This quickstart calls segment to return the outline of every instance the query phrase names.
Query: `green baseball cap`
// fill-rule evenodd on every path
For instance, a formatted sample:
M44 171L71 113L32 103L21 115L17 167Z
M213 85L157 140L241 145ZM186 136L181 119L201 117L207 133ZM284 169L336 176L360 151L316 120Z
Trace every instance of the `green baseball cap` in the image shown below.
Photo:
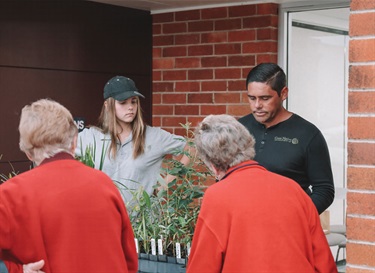
M139 93L137 88L135 85L134 81L129 78L122 76L115 76L108 81L104 87L104 99L106 99L110 97L114 98L115 100L122 101L135 96L146 98L140 93Z

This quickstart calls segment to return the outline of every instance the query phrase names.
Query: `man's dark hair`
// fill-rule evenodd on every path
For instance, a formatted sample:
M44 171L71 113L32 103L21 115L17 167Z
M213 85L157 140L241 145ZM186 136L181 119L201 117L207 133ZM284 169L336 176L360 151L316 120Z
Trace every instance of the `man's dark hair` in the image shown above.
M257 82L264 83L270 86L274 90L275 90L280 97L282 89L286 86L286 76L284 72L281 67L274 63L261 63L252 69L248 74L246 82L246 89L248 84L252 82Z

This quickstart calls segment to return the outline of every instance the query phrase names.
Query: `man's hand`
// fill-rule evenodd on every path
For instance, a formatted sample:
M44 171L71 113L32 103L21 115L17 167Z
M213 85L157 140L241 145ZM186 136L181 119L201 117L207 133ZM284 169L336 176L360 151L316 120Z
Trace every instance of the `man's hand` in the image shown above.
M40 260L40 261L33 263L31 263L23 265L23 273L43 273L45 272L41 270L45 263L44 260Z

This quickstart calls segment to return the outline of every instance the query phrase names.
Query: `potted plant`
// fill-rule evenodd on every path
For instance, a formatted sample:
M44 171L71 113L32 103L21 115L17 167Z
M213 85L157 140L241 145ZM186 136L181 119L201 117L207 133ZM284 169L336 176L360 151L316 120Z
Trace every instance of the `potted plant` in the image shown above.
M206 178L209 173L205 166L195 155L194 150L193 136L188 124L183 126L187 132L186 141L191 150L182 152L190 158L190 164L185 166L178 161L172 158L168 158L164 160L161 176L159 181L155 187L155 193L151 195L147 194L142 187L133 192L133 198L131 202L132 211L128 211L132 223L139 255L139 268L140 272L185 272L186 265L190 249L191 242L200 208L200 200L203 195L204 185ZM165 185L164 178L168 175L174 177L173 181Z
M139 272L172 273L185 272L186 265L190 249L191 242L200 208L200 202L203 192L206 179L210 173L204 164L196 157L193 139L193 133L190 129L190 122L184 125L180 124L186 131L185 139L190 149L178 153L184 154L190 158L189 164L185 166L171 157L165 158L163 162L163 167L157 183L154 187L154 194L149 195L141 185L135 190L129 190L132 194L132 198L127 204L128 212L135 236L136 245L139 256ZM95 166L94 157L96 152L95 144L93 147L88 146L85 151L81 151L82 156L78 159L85 164L92 167L98 167L101 171L105 158L106 148L101 151L100 166ZM166 185L164 177L171 176L175 178ZM117 187L122 188L126 186L117 181L114 181Z

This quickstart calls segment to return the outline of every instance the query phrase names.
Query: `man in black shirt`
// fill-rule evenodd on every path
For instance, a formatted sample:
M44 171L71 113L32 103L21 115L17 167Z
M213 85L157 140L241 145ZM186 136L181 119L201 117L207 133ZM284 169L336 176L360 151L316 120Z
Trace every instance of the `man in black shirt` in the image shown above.
M296 114L284 109L283 102L288 97L288 89L286 85L286 76L284 72L278 65L271 63L263 63L250 70L246 81L248 98L252 113L239 119L240 123L244 125L256 139L256 155L254 159L271 171L295 180L310 196L320 214L332 204L334 197L334 185L329 153L325 139L319 129L314 125Z

